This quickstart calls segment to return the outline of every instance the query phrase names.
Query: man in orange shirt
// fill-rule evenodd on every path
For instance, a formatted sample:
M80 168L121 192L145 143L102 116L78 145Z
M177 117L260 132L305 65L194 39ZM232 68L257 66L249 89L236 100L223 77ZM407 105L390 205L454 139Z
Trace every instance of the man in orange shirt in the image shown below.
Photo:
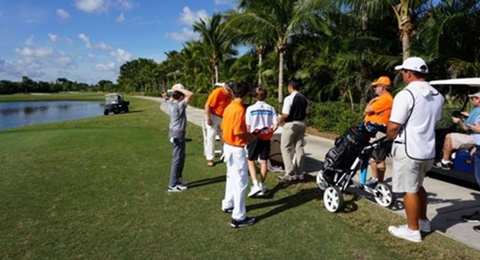
M212 91L212 92L209 96L204 107L205 111L206 121L206 141L205 154L208 166L214 166L215 148L215 139L216 135L222 136L220 128L222 121L223 115L225 108L229 105L232 100L232 92L231 88L230 83L217 83L216 86L221 86Z
M225 196L222 202L222 211L226 213L232 213L231 226L235 228L243 227L252 225L256 222L255 218L246 217L245 194L248 183L247 155L245 147L248 142L256 139L256 135L248 133L245 118L246 110L242 103L247 96L248 92L248 86L241 83L233 83L232 88L234 99L226 108L223 114L223 120L221 127L223 132L222 139L224 143L224 159L227 169Z
M376 133L376 139L385 136L386 127L389 121L393 103L393 98L390 93L391 89L391 82L390 78L386 76L382 76L372 83L373 88L377 97L373 98L367 105L364 112L364 120L367 130L373 133ZM370 164L372 171L372 177L367 181L366 185L373 188L380 182L383 182L384 176L386 169L385 160L388 153L389 153L388 148L383 147L373 151L372 156L372 160Z

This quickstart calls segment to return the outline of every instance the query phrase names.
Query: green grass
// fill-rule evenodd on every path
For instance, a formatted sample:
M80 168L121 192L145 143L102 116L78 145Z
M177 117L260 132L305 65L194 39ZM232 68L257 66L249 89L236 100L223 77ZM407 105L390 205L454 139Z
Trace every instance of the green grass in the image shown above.
M388 225L404 223L403 218L364 199L345 194L347 211L333 215L324 209L320 191L311 178L308 182L291 185L279 183L272 174L267 181L267 187L274 193L271 197L260 199L247 199L248 215L259 217L260 221L254 226L235 230L229 226L230 216L219 211L224 193L225 168L223 164L210 168L205 165L200 127L188 124L188 136L194 140L187 143L187 155L184 178L191 183L191 189L184 193L167 193L171 155L167 134L169 118L159 110L157 103L128 97L132 104L130 113L0 131L0 258L42 259L46 258L65 259L77 258L96 259L112 258L163 259L411 259L480 259L480 252L436 233L428 235L423 243L417 244L393 238L387 232Z

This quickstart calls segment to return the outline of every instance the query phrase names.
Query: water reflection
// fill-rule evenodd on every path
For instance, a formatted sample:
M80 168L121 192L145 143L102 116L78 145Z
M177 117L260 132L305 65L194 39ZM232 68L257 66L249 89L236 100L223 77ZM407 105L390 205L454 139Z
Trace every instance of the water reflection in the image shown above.
M0 102L0 129L4 129L22 126L39 124L43 123L63 121L85 118L103 115L103 102L85 101L34 101L32 102Z

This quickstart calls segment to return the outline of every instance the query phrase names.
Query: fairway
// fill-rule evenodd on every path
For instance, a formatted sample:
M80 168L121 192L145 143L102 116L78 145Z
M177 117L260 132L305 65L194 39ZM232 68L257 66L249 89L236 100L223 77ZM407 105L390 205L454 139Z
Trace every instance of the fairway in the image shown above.
M265 184L270 191L265 198L247 198L248 215L259 218L259 222L251 227L236 229L230 228L230 216L220 210L225 184L225 166L221 163L212 168L205 165L201 128L192 124L187 126L187 137L192 139L187 145L184 179L190 183L190 190L180 193L168 193L167 188L171 161L171 148L168 139L169 117L158 109L158 102L128 97L131 105L129 114L104 116L74 121L19 128L0 131L0 259L70 259L74 258L97 259L111 258L116 259L299 259L480 259L480 252L436 233L427 235L423 243L415 244L392 237L386 229L390 224L404 221L401 217L366 200L352 195L345 195L346 211L332 215L323 207L322 194L311 177L300 183L290 184L279 182L272 173Z

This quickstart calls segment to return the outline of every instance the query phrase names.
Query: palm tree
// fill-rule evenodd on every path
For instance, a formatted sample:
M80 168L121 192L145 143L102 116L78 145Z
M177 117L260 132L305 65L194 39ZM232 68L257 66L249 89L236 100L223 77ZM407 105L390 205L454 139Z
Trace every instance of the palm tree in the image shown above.
M410 57L411 49L411 40L416 32L416 22L425 12L431 8L431 4L429 0L340 0L339 2L352 8L352 10L365 19L372 17L383 17L393 12L395 16L399 32L399 36L402 46L403 59Z
M232 48L233 44L232 40L226 33L222 15L216 12L211 18L203 19L193 24L194 31L200 33L201 38L204 45L205 51L209 53L210 59L211 64L214 70L214 81L217 82L219 81L219 63L223 61L224 56L231 54L235 51Z
M305 24L313 25L318 24L318 18L315 14L316 9L311 9L311 5L307 5L306 3L319 1L281 0L266 0L262 1L250 0L240 0L238 5L240 12L230 17L229 21L231 26L235 25L239 27L239 31L243 31L248 40L258 46L258 55L263 55L263 46L274 45L278 54L278 101L280 105L283 101L284 58L290 38L295 34L302 33L302 29L306 28Z

